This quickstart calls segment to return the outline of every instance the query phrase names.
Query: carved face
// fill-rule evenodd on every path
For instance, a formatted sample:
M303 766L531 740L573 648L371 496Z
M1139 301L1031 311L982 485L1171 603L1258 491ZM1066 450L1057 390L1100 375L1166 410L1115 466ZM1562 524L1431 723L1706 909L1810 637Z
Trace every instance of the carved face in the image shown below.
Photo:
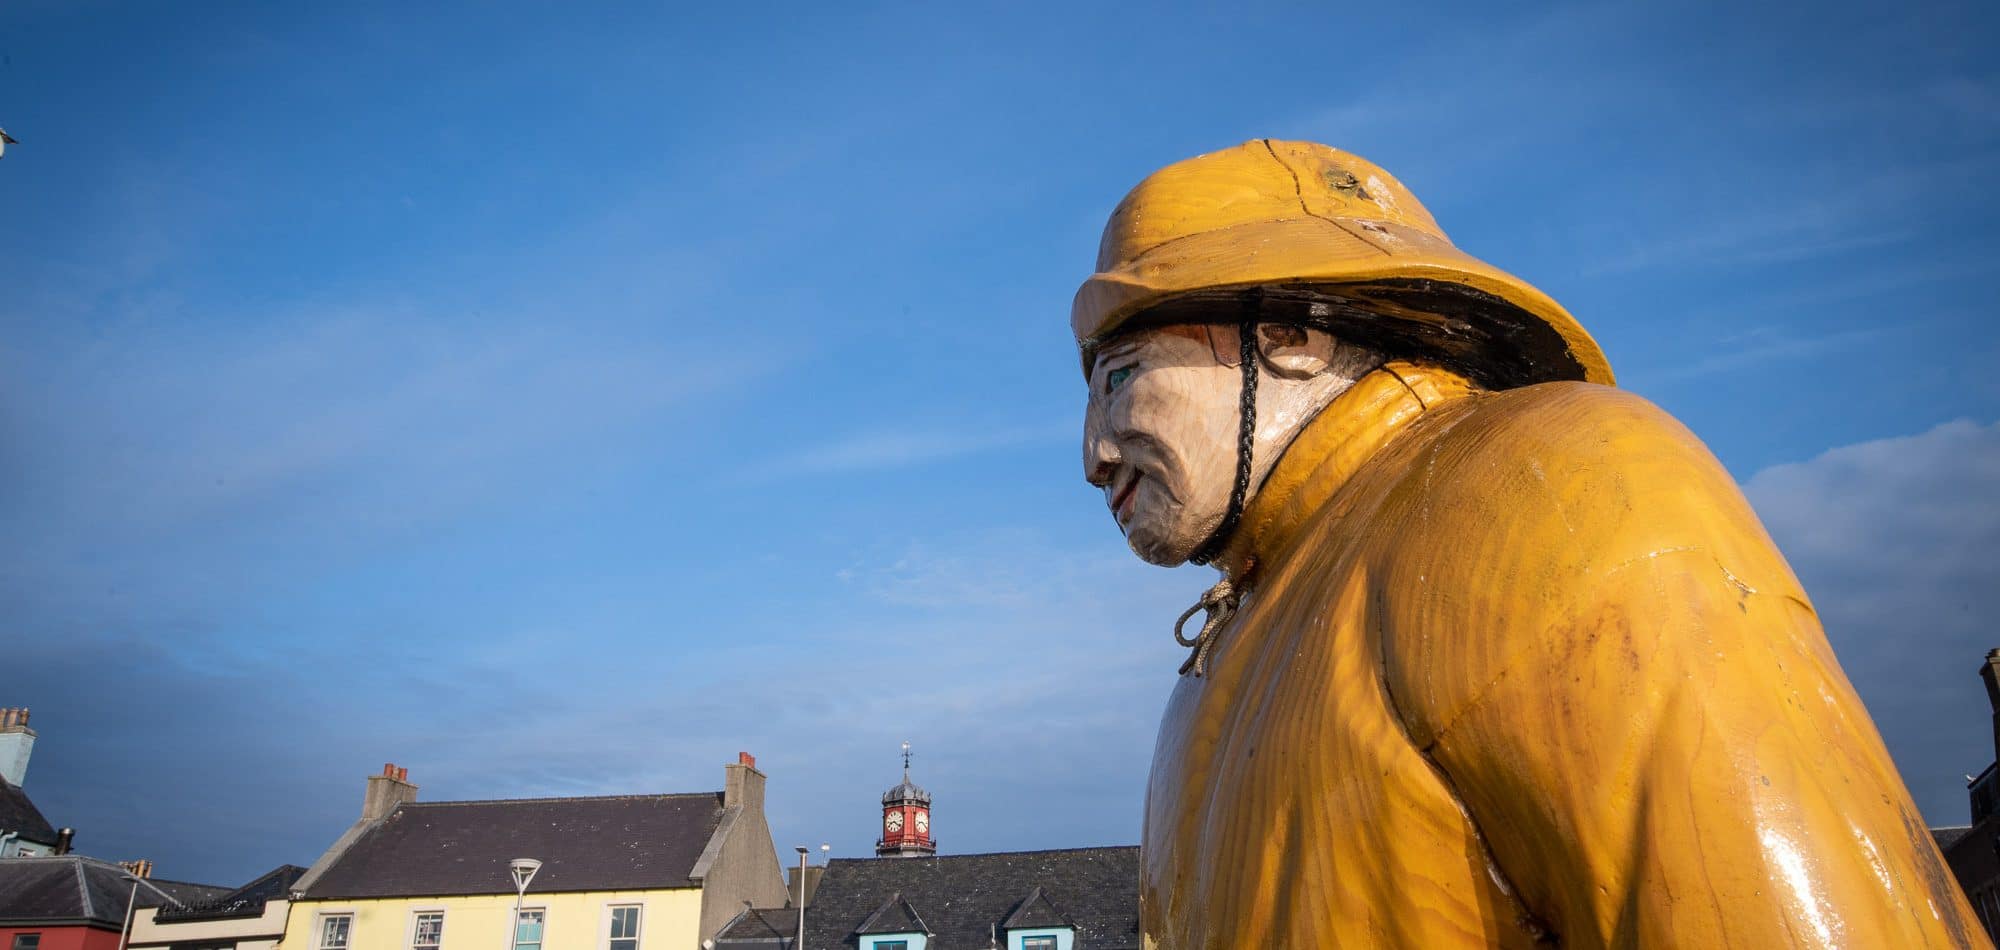
M1225 518L1237 468L1241 382L1238 332L1231 326L1177 325L1132 332L1101 347L1092 370L1083 445L1085 479L1103 490L1109 508L1132 550L1145 561L1165 566L1183 563ZM1379 361L1367 351L1341 346L1323 331L1276 325L1260 327L1258 344L1260 380L1252 475L1253 489L1303 425L1332 398Z
M1106 502L1133 552L1151 563L1169 565L1184 562L1224 517L1236 459L1238 370L1223 363L1212 350L1210 330L1203 327L1167 327L1126 335L1101 348L1091 375L1084 444L1086 479L1104 491Z

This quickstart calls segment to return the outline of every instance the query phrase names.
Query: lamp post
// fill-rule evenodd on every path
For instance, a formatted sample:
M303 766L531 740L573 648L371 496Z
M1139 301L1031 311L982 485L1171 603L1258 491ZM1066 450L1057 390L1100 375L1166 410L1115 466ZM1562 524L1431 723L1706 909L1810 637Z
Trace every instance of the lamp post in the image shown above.
M802 947L805 933L806 883L808 848L804 846L796 846L799 860L798 887L798 924L793 943L794 948Z
M510 871L517 890L517 897L512 918L507 931L508 942L506 950L517 950L519 930L521 906L527 887L541 866L540 860L528 858L519 858L510 861Z
M131 879L132 885L128 898L128 907L121 928L120 937L118 946L119 950L126 950L129 946L130 932L136 909L136 896L141 880L139 876L128 871L125 875Z

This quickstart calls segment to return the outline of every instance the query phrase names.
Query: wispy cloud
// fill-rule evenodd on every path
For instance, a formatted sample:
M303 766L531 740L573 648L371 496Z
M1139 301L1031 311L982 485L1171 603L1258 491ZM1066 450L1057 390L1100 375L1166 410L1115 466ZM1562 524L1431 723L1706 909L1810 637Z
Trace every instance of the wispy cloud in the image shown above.
M969 420L961 425L910 429L881 429L862 432L809 447L765 465L759 474L767 478L806 473L847 473L909 467L1032 445L1050 444L1077 437L1075 423L987 428Z
M1670 228L1644 236L1621 252L1583 267L1585 276L1602 276L1721 264L1762 265L1794 262L1898 244L1915 238L1915 232L1905 227L1881 227L1881 218L1847 199L1816 198L1773 209L1672 222Z
M1860 347L1881 339L1891 331L1879 328L1807 334L1774 327L1762 327L1712 342L1707 355L1688 363L1653 369L1642 368L1628 374L1632 380L1649 385L1681 383L1787 360L1801 360Z

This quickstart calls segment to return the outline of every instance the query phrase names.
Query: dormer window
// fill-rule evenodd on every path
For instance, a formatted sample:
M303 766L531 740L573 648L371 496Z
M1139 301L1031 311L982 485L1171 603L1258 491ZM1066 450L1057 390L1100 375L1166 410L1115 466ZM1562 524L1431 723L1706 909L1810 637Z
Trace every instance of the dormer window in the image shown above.
M931 931L916 910L899 894L892 895L856 931L858 950L926 950Z
M1007 934L1007 950L1072 950L1075 942L1075 932L1073 922L1038 885L1024 897L1002 924Z

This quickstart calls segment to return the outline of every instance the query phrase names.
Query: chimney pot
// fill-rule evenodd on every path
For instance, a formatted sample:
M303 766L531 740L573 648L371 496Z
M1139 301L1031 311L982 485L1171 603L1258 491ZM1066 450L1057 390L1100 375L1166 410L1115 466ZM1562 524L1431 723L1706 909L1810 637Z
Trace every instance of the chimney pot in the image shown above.
M739 764L754 768L757 764L754 756L746 751L740 751L738 760Z

